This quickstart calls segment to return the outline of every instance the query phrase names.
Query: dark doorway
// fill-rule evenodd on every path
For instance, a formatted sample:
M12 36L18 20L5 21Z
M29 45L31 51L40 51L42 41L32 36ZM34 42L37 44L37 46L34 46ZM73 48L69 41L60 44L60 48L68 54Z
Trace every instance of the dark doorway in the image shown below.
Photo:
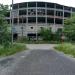
M17 40L18 36L18 34L16 33L14 34L13 35L13 39L16 40Z
M35 40L36 38L36 33L30 33L26 36L28 36L29 40ZM41 34L37 34L37 40L38 38L40 35Z

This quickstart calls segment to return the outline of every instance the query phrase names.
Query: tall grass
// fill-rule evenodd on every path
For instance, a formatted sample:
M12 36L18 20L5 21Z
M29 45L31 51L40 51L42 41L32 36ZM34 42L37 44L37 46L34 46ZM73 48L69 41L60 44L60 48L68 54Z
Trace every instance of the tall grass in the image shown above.
M75 57L75 44L67 43L62 43L64 44L60 44L55 47L56 50L63 52L66 54L67 54L71 55Z
M22 44L13 44L13 46L10 46L8 49L6 46L6 48L2 46L0 46L0 56L6 56L14 54L21 51L26 50L26 46Z

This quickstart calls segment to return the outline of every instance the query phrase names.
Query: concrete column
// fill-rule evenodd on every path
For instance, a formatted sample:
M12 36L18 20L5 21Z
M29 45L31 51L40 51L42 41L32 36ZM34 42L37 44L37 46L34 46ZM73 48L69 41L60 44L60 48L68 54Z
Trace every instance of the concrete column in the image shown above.
M46 28L48 28L47 21L47 3L45 3L45 18L46 24Z
M64 25L64 5L63 7L63 27Z
M28 2L27 4L27 10L26 8L27 12L26 21L26 31L25 29L26 33L26 38L28 33L27 31L28 21Z
M37 29L38 31L37 26L38 28L37 23L37 1L36 3L36 41L38 38L38 32Z
M18 21L17 26L19 26L20 28L19 21L19 3L18 6L18 18L17 16ZM19 36L19 31L18 34Z
M53 28L53 32L55 32L56 25L55 22L56 10L56 4L54 4L54 23Z

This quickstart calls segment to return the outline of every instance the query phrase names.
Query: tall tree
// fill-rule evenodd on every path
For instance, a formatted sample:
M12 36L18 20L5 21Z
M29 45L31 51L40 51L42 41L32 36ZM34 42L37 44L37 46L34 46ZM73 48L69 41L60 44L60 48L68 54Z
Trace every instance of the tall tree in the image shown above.
M6 5L4 5L0 4L0 44L5 46L9 45L9 40L10 40L8 28L8 24L5 18L5 14L6 15L8 10L8 6Z
M72 17L65 20L64 31L64 33L69 40L74 40L75 42L75 14L73 14Z

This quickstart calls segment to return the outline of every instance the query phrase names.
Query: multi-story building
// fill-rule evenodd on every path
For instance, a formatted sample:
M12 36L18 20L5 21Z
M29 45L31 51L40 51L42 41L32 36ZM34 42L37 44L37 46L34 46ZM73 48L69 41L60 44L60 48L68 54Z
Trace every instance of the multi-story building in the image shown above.
M54 32L58 30L59 29L61 30L63 27L64 23L64 19L70 18L71 17L73 12L75 12L75 8L73 7L66 6L54 3L44 2L25 2L21 3L17 3L13 5L13 33L15 34L12 34L16 37L19 36L17 37L26 36L35 37L36 35L39 36L39 35L38 33L41 28L52 28L50 29ZM8 13L7 16L8 16L7 19L8 23L10 23L11 15L8 15L11 13Z

